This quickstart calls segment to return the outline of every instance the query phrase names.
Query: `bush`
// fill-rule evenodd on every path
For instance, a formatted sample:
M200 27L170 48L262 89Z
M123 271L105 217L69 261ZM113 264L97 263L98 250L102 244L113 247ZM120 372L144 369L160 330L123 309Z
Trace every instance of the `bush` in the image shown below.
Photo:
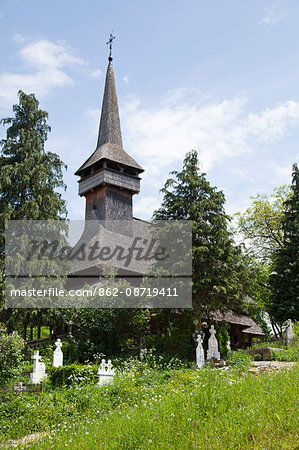
M225 322L220 323L222 324L216 323L214 325L216 330L216 334L218 342L219 350L221 357L224 358L226 357L228 353L228 349L227 345L230 338L228 331L228 324Z
M234 368L239 369L248 369L251 363L251 358L249 354L242 350L238 350L236 351L232 351L228 352L228 356L226 361L228 365Z
M24 347L24 342L22 338L15 332L8 334L4 325L0 324L0 386L4 387L12 383L16 377L20 376L22 371L22 362L23 358L22 351Z
M115 368L122 372L137 372L141 374L149 370L177 370L190 367L190 363L183 361L179 358L175 356L169 355L155 355L155 349L145 349L137 356L132 356L124 360L122 359L115 359L112 361Z
M299 345L297 342L297 344L290 348L279 351L274 351L276 350L271 351L271 360L280 361L282 361L299 362Z
M94 383L98 381L96 376L98 367L93 365L86 365L84 366L76 364L72 364L67 366L57 367L52 367L49 371L48 377L50 382L53 387L69 386L73 384L81 384Z

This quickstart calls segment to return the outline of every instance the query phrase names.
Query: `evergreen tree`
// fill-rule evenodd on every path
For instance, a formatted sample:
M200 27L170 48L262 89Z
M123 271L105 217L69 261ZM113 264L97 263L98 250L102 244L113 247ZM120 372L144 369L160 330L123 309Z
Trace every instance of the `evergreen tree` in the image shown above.
M200 172L198 165L198 156L195 150L187 154L183 164L183 170L171 172L172 178L167 180L164 187L161 191L164 195L162 206L154 214L154 218L160 220L192 220L192 258L193 306L196 317L207 317L210 311L218 310L223 311L230 309L240 310L243 298L245 298L247 285L247 273L244 267L240 248L235 245L231 234L228 229L229 218L224 211L225 198L223 193L210 185L206 178L206 174Z
M60 194L55 191L56 188L65 188L62 176L62 172L64 165L57 154L46 151L44 147L50 128L47 124L48 112L39 109L39 103L33 94L27 95L19 90L19 104L12 107L16 117L2 119L1 124L10 125L6 132L6 139L1 140L2 153L0 157L0 224L2 232L5 219L27 219L38 220L57 219L66 214L65 203Z
M3 309L4 246L5 220L46 220L51 219L56 220L66 216L65 202L60 193L56 192L57 187L65 190L62 173L65 166L57 154L46 151L44 147L51 128L47 125L48 112L39 109L39 103L34 94L26 95L23 91L18 91L19 103L12 107L16 116L0 120L3 125L9 125L6 131L6 139L1 140L0 169L0 257L1 279L0 286L2 293L2 307ZM2 309L1 315L2 320L9 317L15 322L20 316L26 318L41 316L41 311L31 312L27 311L8 310Z
M282 222L283 240L282 247L277 250L274 262L274 270L270 277L271 297L271 311L276 320L281 323L288 319L299 320L299 299L298 293L299 271L299 170L297 164L293 164L293 169L292 190L293 194L285 203L285 214Z

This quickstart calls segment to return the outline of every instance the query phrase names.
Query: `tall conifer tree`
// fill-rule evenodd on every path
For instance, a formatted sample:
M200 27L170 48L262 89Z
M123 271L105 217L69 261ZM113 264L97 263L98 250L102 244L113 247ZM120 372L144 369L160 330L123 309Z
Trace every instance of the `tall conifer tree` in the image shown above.
M34 94L27 95L22 91L18 91L19 103L12 107L16 116L0 120L3 125L9 125L6 131L6 139L1 140L0 169L0 255L2 302L3 308L3 285L5 220L45 220L52 219L56 220L66 216L65 202L56 190L58 188L66 189L63 180L63 170L65 166L57 154L45 150L45 143L51 129L47 123L48 113L39 108L39 103ZM2 319L19 315L17 311L9 311L1 312ZM36 312L27 311L32 316L40 315Z
M271 311L276 320L281 323L288 319L299 320L299 296L298 292L299 284L299 170L297 164L293 164L293 176L291 189L293 194L285 203L285 214L282 222L283 242L281 247L277 250L274 262L274 270L270 277L271 299Z
M231 234L228 229L229 218L224 211L225 198L223 193L210 185L206 178L206 174L200 172L197 151L192 151L187 154L183 164L183 170L171 172L172 178L168 179L161 191L164 195L162 205L154 214L154 218L160 220L192 220L192 234L193 246L192 250L193 294L193 305L196 316L207 316L210 311L234 309L240 309L242 301L246 295L247 279L247 273L242 262L241 249L235 245Z

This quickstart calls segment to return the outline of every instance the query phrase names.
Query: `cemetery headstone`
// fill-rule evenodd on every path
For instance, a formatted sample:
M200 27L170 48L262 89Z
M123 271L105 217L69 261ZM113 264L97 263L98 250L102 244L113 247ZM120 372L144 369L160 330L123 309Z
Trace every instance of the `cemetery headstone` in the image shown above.
M202 368L205 364L204 350L202 345L203 341L203 340L200 334L197 338L196 359L196 364L197 368Z
M53 354L53 367L58 367L63 366L63 353L61 349L62 345L62 343L60 339L59 339L55 342L56 348Z
M231 344L230 339L228 339L227 344L227 350L230 351L231 351Z
M215 335L216 335L216 330L214 329L214 325L211 325L211 327L209 331L210 333L210 337L208 341L208 348L207 355L207 359L213 359L220 360L220 354L218 350L218 342Z
M115 374L115 372L112 365L111 360L110 361L109 359L107 364L104 358L102 361L97 373L97 374L99 378L98 384L101 385L113 382L113 378Z
M287 326L285 334L285 340L287 348L293 341L295 336L293 329L292 322L292 321L293 320L289 319L287 321Z
M33 356L32 354L31 359L33 359L33 373L30 374L31 382L35 384L40 383L43 379L47 377L46 373L45 364L41 361L41 357L38 350L35 350Z

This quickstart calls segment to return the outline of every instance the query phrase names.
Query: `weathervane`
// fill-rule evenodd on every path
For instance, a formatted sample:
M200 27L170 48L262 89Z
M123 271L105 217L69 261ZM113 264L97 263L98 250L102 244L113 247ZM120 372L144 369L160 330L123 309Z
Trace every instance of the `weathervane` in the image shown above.
M112 47L113 41L115 38L111 32L110 35L109 39L106 43L107 46L109 43L109 56L108 60L111 61L113 60L112 55Z

